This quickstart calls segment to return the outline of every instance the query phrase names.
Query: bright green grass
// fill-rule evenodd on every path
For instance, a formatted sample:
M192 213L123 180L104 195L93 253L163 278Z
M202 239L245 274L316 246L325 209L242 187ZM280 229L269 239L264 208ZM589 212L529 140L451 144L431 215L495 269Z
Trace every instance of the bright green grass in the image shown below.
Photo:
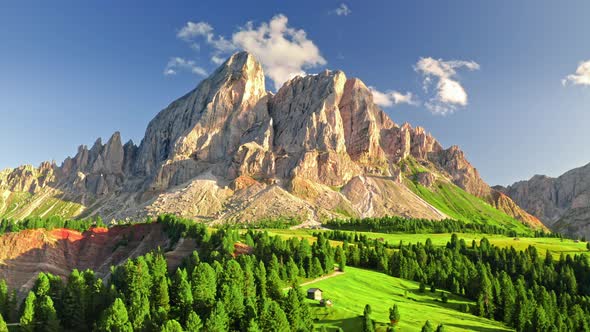
M449 293L449 301L446 305L439 301L441 292L431 293L428 289L424 294L418 291L419 285L414 282L388 276L382 273L349 267L347 267L344 274L303 286L304 291L312 287L322 288L324 297L332 300L334 304L332 308L319 307L315 301L308 300L312 306L312 312L319 320L318 325L335 328L340 327L347 331L361 331L361 315L366 304L370 304L373 312L372 317L380 326L378 331L384 331L388 321L388 310L395 302L399 306L401 318L397 330L402 331L419 331L427 319L436 326L441 322L445 325L446 331L504 331L509 330L503 324L459 311L466 302L473 309L473 302ZM407 298L403 295L407 292Z
M36 208L29 212L27 211L27 207L31 205L38 197L26 192L14 192L9 195L7 199L0 202L0 207L4 207L0 211L0 217L20 219L26 216L37 217L41 217L57 215L68 218L76 216L80 212L82 205L78 203L67 201L54 197L48 197L43 199Z
M466 192L453 184L442 182L438 182L433 186L432 190L414 182L408 181L406 183L409 188L426 201L450 217L461 221L503 226L511 230L514 230L521 234L526 234L531 233L530 228L518 221L493 207L479 198Z
M568 239L520 237L516 240L512 237L508 237L503 235L491 234L465 233L457 233L458 237L465 240L469 247L474 239L478 244L481 239L485 237L494 245L501 247L513 247L517 250L524 250L531 245L536 247L540 255L544 255L549 249L556 258L561 254L573 254L588 253L586 246L586 242L581 242L577 243L573 240ZM397 233L391 234L368 232L356 232L365 235L369 238L377 239L381 238L388 243L396 245L401 241L405 244L425 243L430 238L434 246L445 246L451 237L451 233L431 234L415 234ZM307 238L310 242L315 240L313 233L319 231L300 229L296 230L284 229L268 230L270 235L278 235L284 238L292 237ZM334 241L337 245L341 242Z

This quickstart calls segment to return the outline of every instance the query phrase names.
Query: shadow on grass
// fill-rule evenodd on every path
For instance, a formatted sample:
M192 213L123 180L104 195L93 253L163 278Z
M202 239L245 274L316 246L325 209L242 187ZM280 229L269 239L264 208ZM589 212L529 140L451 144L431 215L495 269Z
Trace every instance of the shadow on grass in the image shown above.
M362 325L362 320L360 316L356 317L352 317L339 319L327 319L323 320L321 319L313 322L320 326L325 326L328 331L338 331L339 327L344 331L361 331Z
M446 323L443 324L446 326L452 326L466 331L471 330L469 331L489 332L495 332L500 330L498 328L494 328L477 326L472 326L460 324Z

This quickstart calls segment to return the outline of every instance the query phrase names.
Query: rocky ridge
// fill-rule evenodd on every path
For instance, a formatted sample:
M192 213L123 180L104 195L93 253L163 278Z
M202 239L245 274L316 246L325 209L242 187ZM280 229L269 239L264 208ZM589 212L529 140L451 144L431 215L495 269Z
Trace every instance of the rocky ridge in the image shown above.
M349 78L341 71L324 71L318 74L292 78L274 94L266 91L264 74L261 66L251 54L241 52L233 55L211 75L190 92L172 103L151 121L139 146L129 142L123 145L119 133L115 133L104 145L100 139L90 149L81 145L75 157L66 159L60 166L46 162L38 168L26 166L0 172L0 215L23 217L41 209L28 208L34 201L41 207L47 196L59 201L79 204L80 208L69 214L82 217L100 215L105 219L134 218L170 212L207 221L224 222L241 222L280 216L297 218L310 224L333 217L398 215L417 218L440 219L448 217L407 188L404 183L409 179L401 164L408 158L419 161L428 171L418 179L427 187L438 181L450 182L520 220L536 227L542 227L538 220L522 210L508 198L487 185L456 145L446 149L422 128L395 124L374 102L370 91L360 79ZM27 193L28 199L20 202L18 193Z
M533 215L537 217L554 230L572 235L590 237L590 163L582 167L571 170L556 178L540 175L535 175L529 180L517 182L507 187L496 186L496 189L503 192L510 197L520 206Z

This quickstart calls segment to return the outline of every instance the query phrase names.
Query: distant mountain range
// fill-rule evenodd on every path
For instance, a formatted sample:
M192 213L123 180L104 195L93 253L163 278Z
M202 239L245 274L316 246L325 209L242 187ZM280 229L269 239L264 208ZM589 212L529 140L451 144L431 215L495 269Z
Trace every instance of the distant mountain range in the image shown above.
M445 148L422 128L396 124L374 103L372 93L360 79L348 78L342 71L328 71L289 80L274 94L266 90L263 68L251 54L241 52L233 55L192 91L172 103L151 121L139 146L130 141L123 145L119 133L115 133L104 145L100 139L89 149L82 145L75 156L58 165L46 162L38 167L24 166L0 172L0 216L11 218L57 215L72 217L102 216L105 220L128 218L134 219L167 212L211 222L249 222L263 219L292 218L310 226L328 218L373 217L389 215L433 219L450 218L507 225L512 228L545 228L543 224L512 201L504 192L513 197L533 214L537 213L512 188L497 190L487 185L457 146Z
M542 175L535 175L530 180L517 182L510 186L506 187L497 186L496 189L508 195L528 212L536 216L546 225L556 231L572 235L584 236L590 239L590 163L582 167L571 170L556 178L549 177Z

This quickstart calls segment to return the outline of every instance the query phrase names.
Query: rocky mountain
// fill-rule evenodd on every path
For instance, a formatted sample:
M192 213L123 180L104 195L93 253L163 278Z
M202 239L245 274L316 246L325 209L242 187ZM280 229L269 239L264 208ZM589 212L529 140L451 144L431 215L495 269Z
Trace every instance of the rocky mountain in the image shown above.
M509 187L495 187L509 196L518 204L531 214L536 216L552 229L559 232L590 238L590 163L582 167L571 170L556 178L539 175L533 176L530 180L517 182Z
M309 226L323 219L338 217L367 217L389 215L434 219L472 217L462 212L498 208L503 217L537 227L543 227L539 221L521 209L505 195L489 187L456 145L446 149L422 128L395 124L373 101L372 93L360 79L348 78L342 71L328 71L291 79L274 94L266 90L263 68L251 54L241 52L233 55L208 78L187 94L172 103L151 121L139 146L130 141L123 145L119 133L115 133L104 145L100 139L90 148L81 145L75 157L66 159L61 165L45 163L38 168L26 166L0 172L0 215L17 218L33 215L45 216L55 214L80 217L100 215L105 219L136 218L168 212L212 222L242 222L281 217L295 218ZM459 190L467 207L444 204L432 195L440 195L449 188Z

